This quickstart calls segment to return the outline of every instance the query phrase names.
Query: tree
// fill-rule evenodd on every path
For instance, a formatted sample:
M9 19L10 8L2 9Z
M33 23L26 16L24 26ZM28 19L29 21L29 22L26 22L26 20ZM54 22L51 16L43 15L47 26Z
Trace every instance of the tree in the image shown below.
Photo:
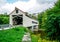
M48 34L45 37L46 37L52 40L56 40L57 39L57 40L60 40L60 0L57 1L57 3L56 2L53 8L51 8L47 10L42 14L42 19L41 16L39 16L39 24L41 24L41 25L39 25L41 28L47 29L45 31ZM42 25L44 25L42 26ZM45 26L43 27L43 26ZM40 14L39 14L40 15Z
M9 24L9 16L7 15L0 15L0 24Z

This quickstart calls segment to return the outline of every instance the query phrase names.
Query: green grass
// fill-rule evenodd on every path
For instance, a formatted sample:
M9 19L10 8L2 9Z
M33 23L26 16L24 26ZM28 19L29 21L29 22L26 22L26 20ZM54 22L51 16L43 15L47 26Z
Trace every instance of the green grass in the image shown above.
M17 27L12 29L6 30L1 30L0 33L0 42L21 42L22 40L22 38L24 34L26 31L25 27Z
M38 42L38 37L35 35L31 35L31 41L34 42Z
M51 41L51 40L42 39L40 35L41 34L34 35L36 34L31 34L31 38L32 42L60 42L56 40Z

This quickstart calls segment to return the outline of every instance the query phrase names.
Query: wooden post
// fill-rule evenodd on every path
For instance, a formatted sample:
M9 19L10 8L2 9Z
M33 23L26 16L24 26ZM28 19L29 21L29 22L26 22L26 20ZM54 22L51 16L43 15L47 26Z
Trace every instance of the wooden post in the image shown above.
M31 28L32 32L34 31L34 27L32 25L32 30Z
M1 25L1 29L4 30L4 29Z

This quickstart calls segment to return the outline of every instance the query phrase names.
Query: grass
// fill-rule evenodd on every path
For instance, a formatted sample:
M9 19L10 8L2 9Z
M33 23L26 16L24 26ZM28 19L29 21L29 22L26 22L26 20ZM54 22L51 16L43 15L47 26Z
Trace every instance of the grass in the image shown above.
M38 37L37 36L33 34L32 36L31 34L31 41L34 42L38 42Z
M22 38L25 33L26 32L27 32L26 28L21 26L22 27L16 27L12 29L5 30L1 30L0 33L0 42L22 42ZM40 34L33 34L32 32L31 37L32 42L57 42L59 41L54 41L43 39L41 38Z
M17 27L12 29L6 30L1 30L0 33L0 42L21 42L22 40L22 38L24 34L26 31L25 27Z
M31 36L32 42L60 42L55 40L54 41L43 39L41 38L40 34L34 35L36 34L31 34Z

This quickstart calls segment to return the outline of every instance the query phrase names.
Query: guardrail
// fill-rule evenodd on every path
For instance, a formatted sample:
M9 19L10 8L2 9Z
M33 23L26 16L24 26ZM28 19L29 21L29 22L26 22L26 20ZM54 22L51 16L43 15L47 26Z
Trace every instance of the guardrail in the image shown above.
M17 27L21 26L23 25L17 25L13 26L9 24L2 24L4 25L0 25L0 30L5 30Z
M4 25L0 25L0 30L3 30L7 28L8 29L13 26L9 25L11 24L2 24Z

